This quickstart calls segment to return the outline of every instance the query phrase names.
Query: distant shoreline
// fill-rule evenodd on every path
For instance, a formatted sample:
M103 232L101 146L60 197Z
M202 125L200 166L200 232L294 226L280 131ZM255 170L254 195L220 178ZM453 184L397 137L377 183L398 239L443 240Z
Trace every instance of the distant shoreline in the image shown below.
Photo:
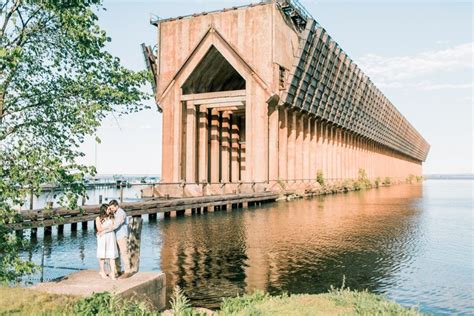
M440 180L474 180L474 174L430 174L428 175L423 175L424 179L426 179L433 180L431 179Z

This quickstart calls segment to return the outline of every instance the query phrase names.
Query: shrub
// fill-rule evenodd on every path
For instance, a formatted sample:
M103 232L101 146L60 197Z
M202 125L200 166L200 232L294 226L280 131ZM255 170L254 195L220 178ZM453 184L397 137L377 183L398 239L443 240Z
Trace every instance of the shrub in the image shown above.
M406 183L411 184L412 184L414 179L415 179L415 176L413 174L409 174L407 178L406 179Z
M352 180L348 179L347 179L343 182L342 187L346 192L349 191L354 190L354 184Z
M360 167L358 174L358 178L356 182L355 183L356 190L365 189L371 187L371 183L367 176L365 169L361 168Z
M381 179L382 178L378 177L376 178L374 183L376 188L380 188L379 187L381 183Z
M416 181L419 182L423 181L423 176L416 176Z
M100 292L79 300L74 304L73 309L74 314L87 316L98 315L115 315L119 316L132 315L138 315L143 316L152 315L156 315L156 313L151 312L147 307L145 303L139 302L132 300L121 299L121 298L108 292Z
M387 176L386 178L385 176L384 183L384 184L389 185L391 184L391 178Z
M322 171L320 170L318 170L317 173L316 181L322 186L324 186L325 182L324 176Z
M243 310L250 308L258 303L262 302L269 299L270 297L268 294L261 291L257 291L250 295L239 296L235 298L224 298L222 303L220 307L221 307L221 313L224 315L231 315Z

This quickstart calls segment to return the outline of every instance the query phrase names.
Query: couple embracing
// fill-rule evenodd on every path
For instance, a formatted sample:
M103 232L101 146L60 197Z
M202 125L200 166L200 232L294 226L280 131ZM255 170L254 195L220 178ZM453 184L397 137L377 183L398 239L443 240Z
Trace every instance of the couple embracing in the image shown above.
M97 231L97 257L99 260L100 272L100 276L105 279L108 277L115 281L117 277L125 279L131 276L129 255L128 246L128 228L125 211L121 208L116 200L112 200L107 204L101 204L99 216L95 220ZM110 266L110 272L108 276L105 271L105 263L107 260ZM121 275L121 259L124 264L124 271Z

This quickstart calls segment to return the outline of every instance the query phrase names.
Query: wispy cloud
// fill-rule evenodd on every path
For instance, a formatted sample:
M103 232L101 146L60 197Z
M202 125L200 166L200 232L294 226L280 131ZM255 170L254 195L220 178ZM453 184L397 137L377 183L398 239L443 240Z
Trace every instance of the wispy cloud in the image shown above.
M463 70L468 69L473 69L474 43L466 43L449 48L424 52L409 56L402 56L388 57L372 54L361 57L359 63L361 67L371 78L378 85L382 87L399 87L414 86L425 90L445 89L472 88L472 82L468 83L455 84L451 83L431 83L425 79L429 76L437 76L443 73Z

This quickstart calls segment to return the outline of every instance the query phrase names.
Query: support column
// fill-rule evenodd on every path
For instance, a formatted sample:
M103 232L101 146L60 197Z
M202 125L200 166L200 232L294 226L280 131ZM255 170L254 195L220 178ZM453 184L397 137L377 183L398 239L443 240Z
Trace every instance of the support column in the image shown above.
M269 165L268 174L268 180L277 180L279 171L279 155L278 151L279 137L279 112L278 108L274 105L269 104L268 115L268 161Z
M288 123L289 121L288 130L288 142L287 146L288 152L288 179L292 180L295 179L295 169L296 147L296 132L297 134L296 128L297 124L296 119L296 113L293 111L289 112L288 113Z
M230 182L230 170L231 166L230 153L230 115L229 111L223 111L222 114L222 120L221 143L221 178L222 182Z
M342 177L342 133L341 129L337 128L336 129L336 177L339 181Z
M197 150L196 141L196 120L197 122L196 113L196 109L194 103L188 100L186 111L186 155L185 160L186 166L185 168L186 172L186 176L185 178L186 182L192 183L196 182L196 172L197 174L196 165L196 148Z
M303 125L304 127L303 119L304 121L303 114L300 113L296 114L296 148L295 153L296 151L295 168L295 177L298 179L303 179Z
M232 115L231 124L231 181L236 182L240 181L240 155L239 151L240 146L239 127L238 121L239 119L236 115Z
M209 160L208 151L208 117L207 108L200 108L199 115L199 139L198 144L199 148L198 163L199 168L198 172L199 176L197 180L201 182L209 182L208 175L208 164Z
M328 172L327 177L331 182L335 178L334 173L334 156L335 158L334 152L335 154L334 147L334 127L331 125L329 125L328 149L328 151L329 156L327 168L328 166Z
M310 129L311 128L310 121L309 117L307 115L303 115L302 119L303 125L303 158L302 169L303 167L302 178L305 179L309 179L310 177L311 158L310 151L311 153L310 146L310 142L311 138Z
M323 146L323 131L324 133L323 127L323 123L319 120L318 119L316 123L317 133L317 154L316 159L317 163L316 168L316 173L314 176L315 178L318 171L324 172L323 171L323 157L324 153Z
M288 179L288 137L288 111L284 108L279 108L279 136L278 149L279 155L278 153L279 165L279 173L278 175L279 179L285 180Z
M309 139L310 145L309 153L310 159L309 158L310 164L309 173L306 177L310 179L314 179L316 178L317 170L317 155L319 154L317 151L317 130L316 119L310 117L308 121L310 133L310 141Z
M219 166L220 162L219 159L220 155L219 146L219 113L216 109L212 109L211 114L211 121L210 150L210 182L215 183L219 182Z
M247 177L247 157L246 136L247 133L246 128L246 121L245 117L240 117L239 120L239 127L240 149L240 159L239 157L240 165L240 180L245 182L248 178Z
M327 123L323 123L321 126L322 134L322 143L321 141L322 148L321 153L322 151L322 169L323 177L327 179L329 175L328 170L328 165L329 151L328 144L329 132L329 128Z

